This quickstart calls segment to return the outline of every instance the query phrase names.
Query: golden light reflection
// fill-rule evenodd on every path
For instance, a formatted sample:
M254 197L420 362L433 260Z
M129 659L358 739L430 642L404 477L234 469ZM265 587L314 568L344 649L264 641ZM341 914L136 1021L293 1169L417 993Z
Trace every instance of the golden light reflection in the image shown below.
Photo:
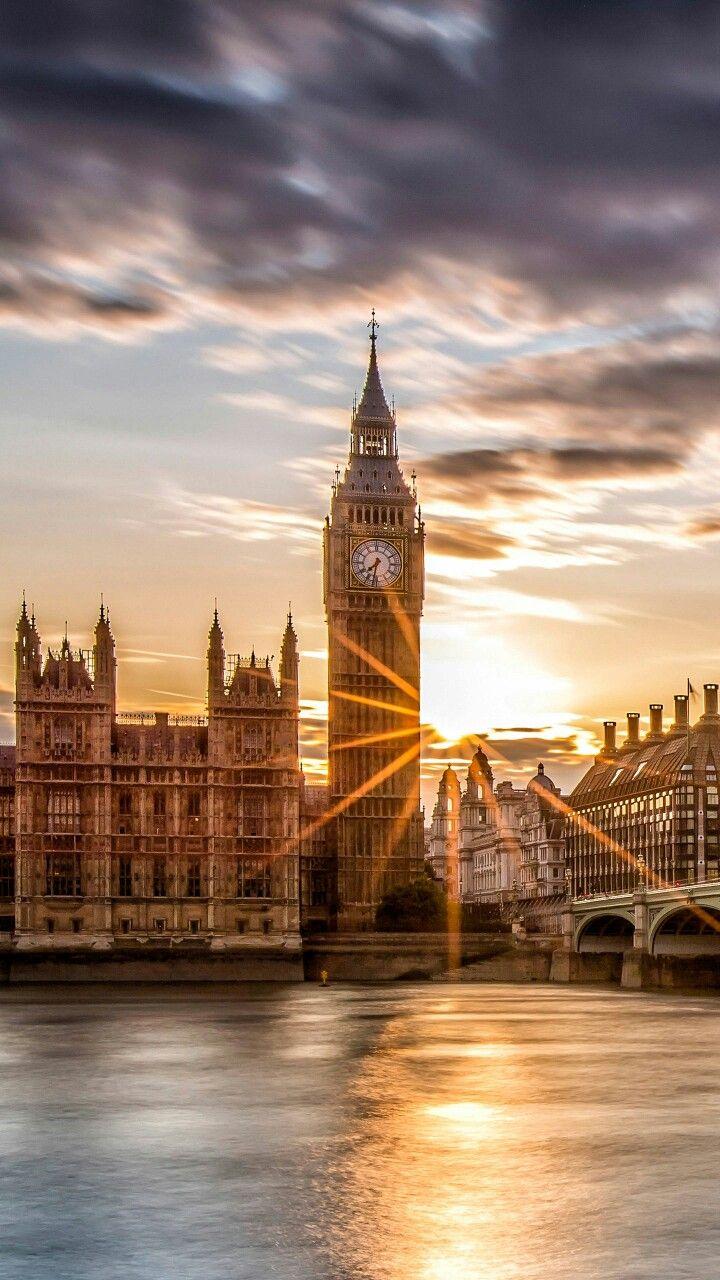
M425 1108L426 1114L431 1117L438 1117L462 1125L465 1133L465 1126L474 1126L477 1134L477 1126L484 1127L497 1118L497 1109L485 1104L475 1102L461 1101L434 1105Z
M374 1051L363 1059L351 1094L362 1122L337 1170L333 1244L344 1273L380 1280L505 1280L522 1272L510 1269L518 1237L508 1229L523 1192L518 1184L508 1196L506 1152L515 1137L511 1112L529 1088L526 1063L524 1079L514 1055L505 1051L492 1020L481 1026L463 1013L462 998L442 1002L446 1011L436 1018L401 1014L387 1023Z

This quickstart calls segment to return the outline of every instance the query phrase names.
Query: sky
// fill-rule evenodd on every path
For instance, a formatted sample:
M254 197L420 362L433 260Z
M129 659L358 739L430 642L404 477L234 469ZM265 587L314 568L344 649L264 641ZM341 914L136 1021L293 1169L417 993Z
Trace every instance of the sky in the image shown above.
M311 776L322 772L326 678L320 542L333 471L347 456L351 404L365 377L369 308L377 308L381 376L396 404L402 464L415 471L427 529L427 592L423 627L422 714L442 736L422 765L427 803L444 762L468 757L467 733L486 739L497 777L529 778L541 758L555 781L570 788L595 752L604 720L663 701L670 719L673 693L720 677L716 620L720 564L720 508L716 484L720 412L720 91L717 5L631 0L421 4L295 0L7 0L0 8L0 425L0 739L12 740L13 635L23 589L35 608L44 645L57 645L67 623L71 643L88 648L101 594L110 605L119 658L119 704L125 709L203 711L207 632L216 596L228 652L277 654L289 600L300 640L304 765Z

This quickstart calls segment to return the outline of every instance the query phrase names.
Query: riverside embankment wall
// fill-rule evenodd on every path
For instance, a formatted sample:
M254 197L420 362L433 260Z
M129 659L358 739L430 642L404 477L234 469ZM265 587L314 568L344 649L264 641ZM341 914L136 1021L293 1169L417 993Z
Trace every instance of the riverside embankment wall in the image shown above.
M520 950L507 934L468 934L464 935L361 933L353 935L320 935L306 939L304 945L305 974L308 980L318 981L324 971L329 981L400 981L456 979L472 969L476 981L548 980L551 955L540 963L545 976L531 978L523 968Z
M633 949L622 953L578 954L562 949L557 940L517 941L507 935L481 934L449 937L437 934L365 934L325 935L305 939L302 947L246 947L232 951L215 951L207 947L125 948L102 951L68 947L7 950L0 954L0 987L18 987L29 984L70 984L211 983L320 981L324 972L330 982L378 982L409 981L514 983L519 982L617 985L629 990L720 992L720 956L652 956Z
M93 952L85 948L70 948L18 950L0 954L0 985L5 987L39 983L62 984L87 983L134 984L141 983L228 983L246 981L302 982L304 978L301 948L285 949L276 946L230 952L174 947L170 950L132 948Z

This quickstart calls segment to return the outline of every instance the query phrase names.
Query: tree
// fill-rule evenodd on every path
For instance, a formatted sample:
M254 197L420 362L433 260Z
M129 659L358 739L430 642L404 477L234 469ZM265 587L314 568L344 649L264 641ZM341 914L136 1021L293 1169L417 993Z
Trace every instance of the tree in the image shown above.
M394 889L385 894L378 905L376 913L376 929L386 932L441 932L447 929L447 898L439 885L426 875L408 884Z

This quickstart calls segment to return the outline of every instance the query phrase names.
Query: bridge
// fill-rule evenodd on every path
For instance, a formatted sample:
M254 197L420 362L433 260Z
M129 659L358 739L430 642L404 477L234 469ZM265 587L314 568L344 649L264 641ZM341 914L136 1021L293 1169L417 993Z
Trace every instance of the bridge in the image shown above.
M599 895L574 899L564 917L564 949L579 954L602 954L634 951L652 956L720 956L720 881L714 880L696 884L661 888L638 887L635 891L617 895Z

